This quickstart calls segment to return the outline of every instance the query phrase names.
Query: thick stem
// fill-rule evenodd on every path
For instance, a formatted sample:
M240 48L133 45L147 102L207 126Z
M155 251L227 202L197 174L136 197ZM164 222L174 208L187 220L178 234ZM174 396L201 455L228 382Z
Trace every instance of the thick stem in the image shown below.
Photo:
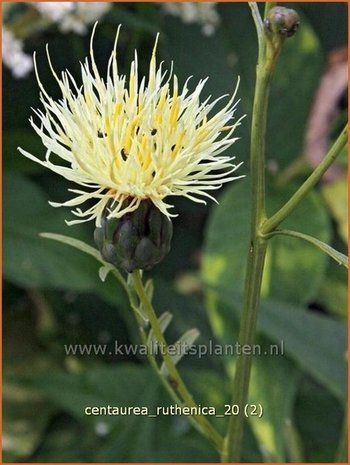
M251 236L252 242L255 242L255 237L257 237L257 229L265 218L265 141L267 117L267 111L270 83L273 67L271 62L267 67L263 63L259 63L257 67L257 74L253 110L251 134L251 148L250 159L251 181L251 199L252 203L251 222Z
M175 387L176 393L187 407L194 407L197 411L199 410L198 406L192 397L186 386L169 353L167 344L161 329L154 309L148 298L144 288L139 270L137 270L132 273L134 288L147 315L155 337L160 348L160 351L166 367L169 373L167 383L169 382L171 385ZM219 433L214 428L204 415L196 415L191 417L193 423L198 431L203 435L215 446L219 453L221 452L223 440Z
M265 207L265 140L267 117L267 112L270 84L275 63L279 54L280 48L275 48L265 35L259 45L259 52L252 119L250 160L251 180L251 203L252 207L251 216L250 248L248 253L245 284L238 341L240 345L252 346L255 338L257 315L267 243L259 234L260 225L266 220ZM238 357L232 391L232 404L237 405L239 410L238 414L230 417L221 460L223 462L240 462L244 426L245 422L244 407L247 401L252 361L252 355L242 354Z
M292 213L301 201L312 189L322 177L323 175L336 159L346 145L348 137L348 126L347 124L327 154L319 165L286 203L283 207L270 218L263 223L261 230L261 234L267 234L276 229L283 220Z
M310 191L339 154L347 142L347 126L343 131L336 142L322 162L280 211L267 220L265 212L265 142L267 111L270 84L275 64L280 52L282 41L275 37L273 42L266 35L259 49L259 55L252 120L251 139L251 198L252 206L251 225L250 248L247 261L247 268L241 315L239 338L239 345L252 346L255 338L257 315L265 257L267 245L264 235L274 230L296 207L305 195ZM230 417L221 458L222 462L240 462L244 425L245 421L244 408L248 398L249 384L252 361L252 355L242 354L238 357L232 391L232 403L238 406L238 415ZM269 11L269 7L264 11Z
M266 242L255 237L249 251L247 267L247 271L243 305L241 315L241 323L239 335L239 344L242 346L253 346L256 331L257 311L259 301L264 262L266 251ZM247 401L252 360L252 355L241 353L237 361L232 393L232 405L237 405L239 409L238 415L230 417L221 460L224 462L239 462L240 460L242 442L245 419L244 412L244 407Z
M251 138L251 199L252 203L250 249L248 253L245 285L238 342L241 346L246 345L252 346L255 336L257 316L257 309L259 301L266 247L266 241L259 237L259 228L265 217L265 175L264 164L266 119L269 89L272 67L259 64L257 70L256 90L254 102ZM222 456L222 462L239 462L242 442L245 417L244 416L244 407L247 401L252 359L252 355L241 354L237 361L232 393L232 403L239 406L239 414L230 418Z

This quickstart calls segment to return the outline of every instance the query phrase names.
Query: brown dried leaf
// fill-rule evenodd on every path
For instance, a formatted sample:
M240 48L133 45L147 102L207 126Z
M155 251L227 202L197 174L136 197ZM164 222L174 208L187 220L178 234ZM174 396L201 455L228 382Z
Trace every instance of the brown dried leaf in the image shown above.
M347 48L342 48L334 51L329 54L328 61L325 71L315 95L313 104L310 113L306 134L305 150L304 151L306 158L313 168L318 165L327 152L329 145L330 130L332 123L338 115L339 111L338 105L340 99L347 87L348 75ZM323 178L324 181L331 181L340 177L343 173L339 165L335 163L328 169Z

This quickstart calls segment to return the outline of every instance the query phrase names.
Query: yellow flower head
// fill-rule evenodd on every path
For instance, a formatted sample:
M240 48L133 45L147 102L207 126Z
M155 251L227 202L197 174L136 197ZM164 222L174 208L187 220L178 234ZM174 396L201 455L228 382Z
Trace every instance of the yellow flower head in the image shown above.
M47 149L45 160L41 160L20 148L22 154L79 185L84 189L70 189L76 196L63 204L51 203L54 207L62 206L75 207L89 200L95 200L84 212L79 207L73 212L79 219L67 223L72 224L92 220L100 227L101 217L108 203L109 218L118 218L138 208L142 200L149 199L164 215L172 216L168 211L172 206L165 202L167 196L183 196L197 202L206 203L202 197L212 198L208 191L220 188L222 184L238 178L231 175L240 166L231 164L234 157L219 155L238 139L231 136L240 121L232 122L236 106L233 102L238 87L224 108L212 115L213 108L222 97L212 102L208 99L201 103L200 95L207 79L200 81L193 93L189 93L186 83L180 91L176 75L163 71L161 63L157 69L156 58L157 37L150 62L148 78L139 79L137 52L132 63L128 80L118 72L117 57L117 44L119 29L108 65L107 76L105 80L100 76L94 59L93 40L95 25L90 44L90 64L87 58L81 66L82 86L77 85L69 71L62 72L60 79L53 68L47 51L49 65L62 93L62 100L55 101L46 92L39 78L36 63L35 70L41 93L40 98L45 111L36 110L40 125L30 119L31 124ZM52 155L59 157L62 163L52 162Z

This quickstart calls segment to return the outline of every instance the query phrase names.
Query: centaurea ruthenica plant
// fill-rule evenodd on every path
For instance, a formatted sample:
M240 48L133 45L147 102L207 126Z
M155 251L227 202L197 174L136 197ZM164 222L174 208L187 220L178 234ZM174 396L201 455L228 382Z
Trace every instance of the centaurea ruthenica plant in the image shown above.
M170 196L184 196L196 202L205 203L203 197L213 198L208 191L218 189L224 183L237 179L232 173L239 167L231 163L235 157L219 155L238 139L232 135L240 120L232 122L236 106L233 102L238 88L223 108L213 116L208 116L220 99L200 102L200 95L206 80L200 81L193 93L189 93L186 82L180 91L177 77L156 66L156 44L150 61L148 78L143 77L139 84L137 51L131 65L129 79L118 73L117 52L118 29L114 47L109 61L106 80L102 79L95 63L93 47L93 34L91 38L90 56L91 64L87 60L81 67L83 84L81 90L69 72L63 72L61 79L55 73L48 54L49 63L63 96L62 101L54 101L46 92L40 80L36 64L35 68L45 112L36 111L40 124L31 119L31 124L47 148L46 159L43 161L21 149L23 154L85 189L69 189L77 196L62 204L50 203L54 206L77 206L92 200L94 204L84 211L77 207L72 213L80 218L67 223L71 224L94 220L97 228L95 236L103 257L109 262L120 265L129 273L135 269L148 269L160 261L170 248L172 207L165 199ZM113 232L109 235L110 221L120 219L119 229L113 221ZM61 165L51 161L54 154L63 161ZM133 222L131 216L138 217Z
M106 76L102 78L95 62L92 33L89 58L81 66L82 83L76 82L68 70L57 76L47 52L50 68L63 96L57 102L46 92L34 60L35 70L41 93L40 97L44 110L35 110L36 118L29 121L48 151L44 160L20 148L22 154L62 176L80 187L69 189L74 197L63 203L50 203L55 207L73 207L72 213L78 218L67 224L94 221L96 226L94 237L98 250L74 239L47 233L42 235L69 244L95 257L102 265L100 276L103 281L110 271L119 281L128 295L142 342L149 346L155 343L164 348L167 344L163 334L169 322L166 314L158 316L152 304L153 284L151 280L143 282L142 270L149 270L165 258L171 247L173 217L171 197L180 196L205 204L205 198L215 200L209 193L240 177L239 164L233 164L234 156L222 153L234 151L237 129L243 119L234 117L237 104L238 80L231 97L224 96L214 101L200 99L206 80L200 81L193 92L188 91L187 83L180 87L176 74L164 70L156 61L158 36L151 54L148 76L139 76L136 51L128 76L121 75L118 69L117 51L118 29ZM285 40L296 33L299 25L298 15L294 11L267 3L263 19L255 3L250 4L258 36L259 52L252 119L250 154L251 197L252 207L250 239L240 325L239 341L241 345L253 345L255 338L257 315L267 246L270 238L278 234L305 239L322 249L341 264L346 265L345 256L318 240L297 232L277 229L279 225L294 209L321 177L343 148L347 138L347 128L343 131L322 162L280 210L268 218L265 209L265 136L269 90L274 69ZM217 449L223 463L240 461L245 416L243 412L248 396L252 356L244 353L237 358L232 389L232 403L238 406L238 414L230 416L226 433L223 438L204 414L189 416L191 424ZM197 404L177 368L180 357L175 358L166 350L162 350L162 364L152 353L148 354L149 362L172 399L179 405L196 408ZM198 334L197 330L188 330L180 340L192 345Z

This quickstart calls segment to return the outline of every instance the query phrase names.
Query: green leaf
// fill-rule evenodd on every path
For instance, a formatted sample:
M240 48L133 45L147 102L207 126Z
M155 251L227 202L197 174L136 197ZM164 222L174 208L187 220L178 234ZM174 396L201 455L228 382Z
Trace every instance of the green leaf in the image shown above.
M265 462L286 462L286 449L285 424L292 416L294 403L300 376L300 371L295 362L288 357L289 353L284 353L284 347L280 340L267 339L262 331L253 343L257 345L259 351L255 352L251 375L248 405L262 406L263 414L261 418L257 416L250 416L248 420L251 428L259 444L260 450ZM237 308L240 298L229 299L226 293L218 293L210 289L207 293L208 305L208 313L215 335L221 344L235 347L238 339L238 329L239 325ZM233 376L237 357L223 357L228 370Z
M105 281L108 275L114 268L112 265L104 265L99 268L99 276L102 282L106 282ZM43 237L45 237L45 235L43 234L40 235ZM46 237L50 238L47 236L46 236Z
M265 333L260 333L255 342L259 347L260 355L254 356L249 392L249 404L257 406L262 405L263 411L262 417L252 416L248 419L251 428L259 444L260 450L265 462L286 462L285 437L284 428L286 423L292 416L294 401L298 385L300 371L295 362L288 357L288 353L283 353L284 348L280 340L267 339ZM218 301L219 293L210 289L207 293L208 305L208 314L215 334L221 344L229 344L231 348L238 339L238 312L236 307L232 310L232 305L239 305L239 298L229 299L225 293L220 293L221 301ZM236 357L230 357L223 358L229 372L233 374L235 369ZM225 300L221 297L225 294Z
M155 278L154 307L157 311L167 310L173 315L172 323L167 330L167 340L176 340L190 328L196 327L200 332L200 342L205 343L211 338L213 334L205 317L205 308L202 300L192 295L182 295L174 289L174 284L162 278ZM206 357L199 360L195 357L188 357L188 362L197 363L199 368L209 365L217 369L218 365L218 357L214 355L212 357L208 354Z
M295 404L294 413L294 421L300 435L303 439L304 458L303 462L308 463L317 463L334 462L337 447L341 433L343 414L344 407L325 389L317 383L305 376L301 384Z
M164 333L171 322L173 317L173 315L168 312L164 312L158 319L159 325L162 333L164 334ZM147 340L148 346L151 350L156 347L157 343L156 339L153 332L153 329L150 329Z
M44 238L52 239L59 242L69 245L93 257L105 266L109 267L108 266L101 256L98 250L81 241L71 237L58 234L51 233L46 233L44 232L39 235Z
M257 344L262 344L262 355L254 357L250 387L249 404L262 404L264 411L262 418L251 417L249 421L259 443L261 451L266 461L287 461L286 426L293 416L294 403L300 376L300 369L309 374L343 402L346 398L346 327L334 319L316 314L290 305L269 299L262 302L259 311ZM219 289L209 288L207 293L209 318L216 336L222 344L231 344L237 340L239 312L241 296ZM224 360L229 365L230 373L234 368L235 357L229 357ZM274 344L279 351L279 355L264 355L274 348ZM327 415L322 420L323 429L327 430ZM322 416L321 408L318 415Z
M4 277L17 285L29 287L47 287L80 290L90 290L95 288L97 270L93 262L87 257L78 252L71 251L59 244L50 243L39 237L39 233L49 228L62 232L68 229L64 221L66 212L52 208L48 205L46 196L40 188L32 182L19 175L10 174L4 177L4 223L4 233L3 246L4 254L3 263ZM77 228L73 230L83 237L87 236L84 228Z
M11 303L4 301L8 304L4 307L3 322L6 329L3 336L3 447L4 461L9 462L25 461L38 447L52 417L56 413L54 408L48 403L46 399L33 388L22 385L18 378L27 375L35 375L43 369L47 369L55 363L48 353L41 350L36 337L40 318L37 314L34 322L31 302L26 300L22 294L18 299Z
M145 284L145 292L147 296L149 301L152 302L154 291L154 284L152 279L148 279Z
M213 210L207 226L202 269L202 279L208 284L240 293L243 289L246 260L249 244L249 226L250 222L249 201L249 180L245 179L228 188L220 199L220 205ZM269 297L295 304L307 303L317 295L327 262L327 257L308 243L287 238L277 238L270 242L267 253L262 288L262 294L265 298ZM329 239L330 233L329 222L324 208L316 192L308 195L283 225L291 229L302 229L311 236L317 236L326 243ZM267 204L269 212L276 211L295 189L293 184L284 189L270 188L267 194Z
M298 385L300 371L295 363L283 352L284 348L280 340L267 339L265 333L260 332L254 344L258 345L259 355L254 356L249 391L249 404L257 406L262 405L263 411L262 417L252 416L248 418L250 426L259 444L260 451L266 462L286 462L285 437L284 428L286 423L292 416L294 401ZM238 312L236 308L232 309L232 300L236 306L240 298L229 300L225 292L220 294L221 300L218 301L219 292L211 290L207 292L208 304L208 314L215 334L221 344L235 347L238 336ZM232 356L222 358L233 378L237 358ZM226 299L222 298L223 293Z
M46 194L33 182L17 174L9 174L4 177L3 187L5 192L3 210L4 215L3 238L3 271L5 279L15 284L23 287L36 288L68 289L69 290L95 292L112 304L125 305L125 297L114 280L108 279L103 284L98 278L96 260L103 264L109 266L101 258L98 251L84 242L88 241L92 235L91 225L81 225L72 227L71 231L78 235L79 239L69 238L61 234L55 235L50 235L50 238L60 239L65 243L79 248L79 250L73 250L57 242L49 241L39 236L44 230L53 230L63 234L68 228L65 222L67 210L49 207ZM118 271L113 268L113 274L118 276Z
M260 337L257 342L262 348L262 355L254 357L249 394L249 403L253 405L262 405L263 411L262 417L253 416L249 417L251 427L256 437L259 442L264 461L269 462L286 462L285 431L286 422L292 417L293 408L300 377L300 373L293 362L281 354L279 356L269 354L272 350L271 345L267 340Z
M198 404L204 406L211 406L215 407L218 414L223 415L228 406L231 405L231 380L218 369L218 356L215 355L216 363L214 370L203 370L202 368L194 369L181 369L187 385L190 387L190 392L194 393L194 396ZM242 462L247 463L261 463L263 460L251 428L250 421L246 426L243 442L242 455ZM224 435L226 431L229 415L223 417L209 417L218 431ZM260 421L260 418L255 418L255 421ZM201 362L205 361L202 357Z
M178 341L173 345L175 353L170 355L175 365L186 355L188 348L192 346L200 334L198 329L194 328L187 331L182 335ZM160 370L164 377L168 375L168 371L165 363L163 362Z
M304 453L303 442L301 437L293 421L289 418L286 422L284 429L285 433L286 441L287 454L290 462L301 463L305 462L304 457Z
M347 176L336 181L322 186L321 190L324 200L337 224L337 230L340 236L343 240L346 245L348 241L348 197L347 199L348 191L348 183Z
M269 236L274 236L283 235L302 239L311 243L320 249L327 254L333 259L340 265L345 266L343 267L348 268L348 257L345 255L339 252L327 244L313 237L299 232L287 230L277 230L269 234Z
M341 401L346 400L346 386L347 370L346 363L347 341L347 332L344 323L327 316L310 311L273 299L266 299L261 302L258 321L258 333L263 335L275 342L286 355L296 362L298 366L324 386ZM210 303L208 314L216 335L220 340L226 343L232 342L232 330L237 324L241 299L240 295L218 287L216 288L209 288L208 297Z
M320 289L320 292L316 300L319 305L324 306L329 312L346 319L348 314L348 287L347 283L348 279L347 272L344 267L339 267L334 261L330 261L328 268Z
M346 400L346 382L347 374L346 363L347 331L343 323L326 316L275 301L262 302L262 308L260 324L263 332L276 342L283 341L286 352L298 363L301 368L310 374L341 400Z
M99 251L84 242L71 237L66 236L52 233L41 233L40 235L41 237L54 240L70 246L79 250L93 257L103 265L99 270L99 275L102 282L106 282L105 281L109 272L112 272L123 286L126 287L126 283L123 277L118 269L110 264L104 261Z

